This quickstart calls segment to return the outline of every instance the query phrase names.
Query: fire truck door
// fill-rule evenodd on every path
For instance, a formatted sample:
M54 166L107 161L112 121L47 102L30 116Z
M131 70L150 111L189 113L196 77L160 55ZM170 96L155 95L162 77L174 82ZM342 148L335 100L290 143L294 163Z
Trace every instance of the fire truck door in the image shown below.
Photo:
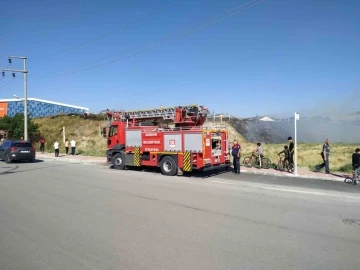
M115 145L119 143L118 138L118 126L116 125L112 125L110 128L108 138L108 148L110 149L114 147Z

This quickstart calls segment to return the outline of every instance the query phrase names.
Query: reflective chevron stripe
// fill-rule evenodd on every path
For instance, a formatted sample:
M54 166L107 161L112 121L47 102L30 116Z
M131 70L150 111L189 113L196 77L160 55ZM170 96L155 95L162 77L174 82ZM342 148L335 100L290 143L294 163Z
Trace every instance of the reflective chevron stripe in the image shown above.
M134 147L134 166L141 166L140 153L140 147Z
M192 171L191 170L191 152L184 152L183 157L183 171L188 172Z

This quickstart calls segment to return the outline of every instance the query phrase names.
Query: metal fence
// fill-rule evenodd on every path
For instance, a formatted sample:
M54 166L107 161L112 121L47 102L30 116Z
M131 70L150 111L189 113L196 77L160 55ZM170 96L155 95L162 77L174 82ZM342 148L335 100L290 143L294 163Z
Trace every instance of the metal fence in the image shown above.
M210 115L209 115L207 119L210 121L217 122L229 121L230 120L234 118L237 118L229 114L212 114Z

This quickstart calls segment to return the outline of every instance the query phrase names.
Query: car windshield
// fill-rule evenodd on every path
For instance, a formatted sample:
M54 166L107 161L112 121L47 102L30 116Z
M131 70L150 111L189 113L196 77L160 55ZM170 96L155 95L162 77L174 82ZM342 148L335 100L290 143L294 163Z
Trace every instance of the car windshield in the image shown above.
M14 146L17 147L32 147L32 144L27 142L17 142L19 143L14 143Z

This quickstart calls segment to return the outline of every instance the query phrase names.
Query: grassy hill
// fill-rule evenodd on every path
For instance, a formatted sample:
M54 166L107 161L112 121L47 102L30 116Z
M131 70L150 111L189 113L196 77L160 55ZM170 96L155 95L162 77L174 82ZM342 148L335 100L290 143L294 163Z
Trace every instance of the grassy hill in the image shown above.
M100 132L105 123L101 118L85 119L79 116L58 116L58 117L35 119L33 120L40 125L40 131L47 141L46 147L46 151L53 152L53 144L57 139L61 145L61 152L65 152L63 142L62 127L65 127L66 137L70 140L75 139L77 143L77 154L96 156L105 156L106 146L106 140L101 136ZM332 153L330 161L330 166L333 171L340 171L347 172L351 170L351 156L357 146L353 144L337 144L332 145ZM322 143L302 143L298 145L298 165L302 167L311 168L322 161L319 154L321 150ZM236 128L230 123L223 123L207 121L205 126L214 128L218 128L221 123L228 131L230 141L237 139L242 146L242 159L246 156L250 154L255 147L255 143L249 143L242 134L239 133ZM274 163L278 163L278 157L276 154L282 150L284 145L288 144L286 138L282 144L267 143L263 143L263 148L265 156L269 158Z
M41 118L32 120L40 126L39 128L41 135L46 139L46 152L54 152L53 145L56 139L60 144L60 153L65 152L63 137L62 128L65 127L66 138L70 140L73 139L77 142L77 152L78 154L94 156L105 156L106 146L106 140L100 134L101 130L104 125L104 121L96 119L85 119L81 116L73 115L75 116L60 116L48 118ZM36 146L39 150L39 145Z

